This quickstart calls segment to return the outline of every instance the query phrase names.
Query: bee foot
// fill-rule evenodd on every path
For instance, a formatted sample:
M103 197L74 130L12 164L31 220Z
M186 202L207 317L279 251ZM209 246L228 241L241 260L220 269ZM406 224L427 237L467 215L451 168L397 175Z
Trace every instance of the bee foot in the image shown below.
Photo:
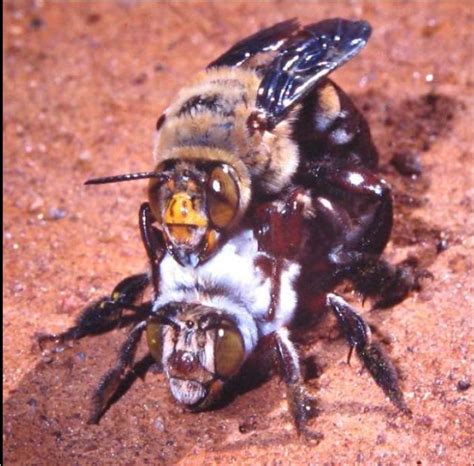
M47 351L54 353L58 353L64 351L65 347L65 341L64 334L56 334L38 333L34 335L35 340L33 344L32 351L36 352L37 348L43 353Z
M324 436L321 432L314 431L305 426L306 427L304 427L298 431L299 435L307 442L312 445L316 445L320 443L324 438Z

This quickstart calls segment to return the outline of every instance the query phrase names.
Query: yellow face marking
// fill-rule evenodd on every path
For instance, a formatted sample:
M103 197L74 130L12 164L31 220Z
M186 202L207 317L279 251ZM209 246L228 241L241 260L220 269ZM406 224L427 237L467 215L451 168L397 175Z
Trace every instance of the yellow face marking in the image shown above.
M194 230L193 228L185 225L172 225L168 226L169 233L175 242L181 244L189 244L191 241L193 236Z
M167 206L164 217L164 222L169 225L183 225L195 227L206 227L208 223L207 218L196 210L191 199L190 195L185 192L178 192L173 195Z
M185 192L179 192L174 194L168 203L164 216L164 221L172 241L178 244L197 245L200 241L204 232L208 225L208 221L207 216L196 209L189 194Z

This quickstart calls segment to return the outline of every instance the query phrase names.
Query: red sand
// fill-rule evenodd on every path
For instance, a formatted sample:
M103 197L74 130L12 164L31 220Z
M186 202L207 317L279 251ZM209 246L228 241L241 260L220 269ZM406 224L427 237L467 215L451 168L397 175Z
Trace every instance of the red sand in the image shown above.
M472 289L474 188L473 183L473 32L474 2L296 2L160 3L123 1L113 4L37 2L4 2L4 275L4 452L6 464L218 464L471 464L473 457L472 381L473 325ZM95 427L86 425L90 394L102 374L110 367L127 330L85 339L50 360L31 348L35 332L65 330L85 304L109 291L122 277L144 269L145 260L136 224L138 206L145 198L145 188L133 184L84 189L82 182L89 177L151 169L151 137L156 119L189 77L241 37L285 18L298 17L304 23L335 16L368 19L375 31L364 53L333 75L366 113L382 157L383 175L393 184L397 203L396 227L387 255L396 261L415 254L434 275L420 292L393 309L365 315L392 340L387 349L402 371L405 395L414 413L412 420L398 414L367 374L359 375L359 363L346 367L347 349L329 318L302 349L315 357L322 374L308 381L320 400L322 413L311 425L326 436L316 448L297 438L287 412L283 386L276 378L242 395L223 409L197 414L184 413L172 402L162 376L149 372L144 382L138 379ZM419 155L424 174L416 180L400 176L388 162L396 153Z

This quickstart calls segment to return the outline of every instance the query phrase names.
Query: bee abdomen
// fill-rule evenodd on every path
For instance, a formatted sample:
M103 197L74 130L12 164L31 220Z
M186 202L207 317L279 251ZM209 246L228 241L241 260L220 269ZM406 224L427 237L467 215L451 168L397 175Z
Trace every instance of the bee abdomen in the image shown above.
M345 94L332 83L329 82L317 91L316 99L316 105L313 116L314 126L316 131L326 135L331 143L337 145L344 145L350 142L356 134L359 126L359 116L352 104Z
M348 96L336 85L332 81L328 80L304 101L296 122L294 126L294 137L300 144L303 157L317 158L340 157L350 158L354 162L373 169L377 164L378 156L372 140L367 122Z

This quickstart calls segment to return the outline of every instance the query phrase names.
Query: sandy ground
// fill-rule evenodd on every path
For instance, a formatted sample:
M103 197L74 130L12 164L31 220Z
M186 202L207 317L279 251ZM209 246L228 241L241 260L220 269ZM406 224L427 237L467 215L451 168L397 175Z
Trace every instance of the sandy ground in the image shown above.
M4 239L4 373L4 464L290 464L471 464L473 460L472 356L473 352L473 163L474 129L473 2L267 2L161 3L122 1L116 3L4 2ZM156 119L189 77L241 37L280 20L297 16L304 23L334 16L368 19L374 27L373 37L363 53L333 76L351 94L367 116L382 157L382 173L393 185L397 203L396 226L386 255L394 261L416 255L435 277L425 282L424 289L393 309L370 314L354 296L351 301L388 336L387 349L401 370L406 398L414 413L412 419L399 415L355 360L350 368L345 364L347 349L328 318L301 349L317 366L307 385L318 394L322 412L311 424L326 437L316 448L295 436L283 394L285 389L275 376L219 410L197 414L184 413L172 402L162 376L151 368L143 381L138 378L95 427L86 425L90 394L102 374L110 367L127 329L85 339L51 359L32 346L35 332L65 330L85 304L109 291L122 277L144 269L145 260L136 224L138 206L145 198L145 184L116 185L85 189L81 183L92 176L151 169L151 137ZM421 176L403 176L389 160L408 157L422 164Z

